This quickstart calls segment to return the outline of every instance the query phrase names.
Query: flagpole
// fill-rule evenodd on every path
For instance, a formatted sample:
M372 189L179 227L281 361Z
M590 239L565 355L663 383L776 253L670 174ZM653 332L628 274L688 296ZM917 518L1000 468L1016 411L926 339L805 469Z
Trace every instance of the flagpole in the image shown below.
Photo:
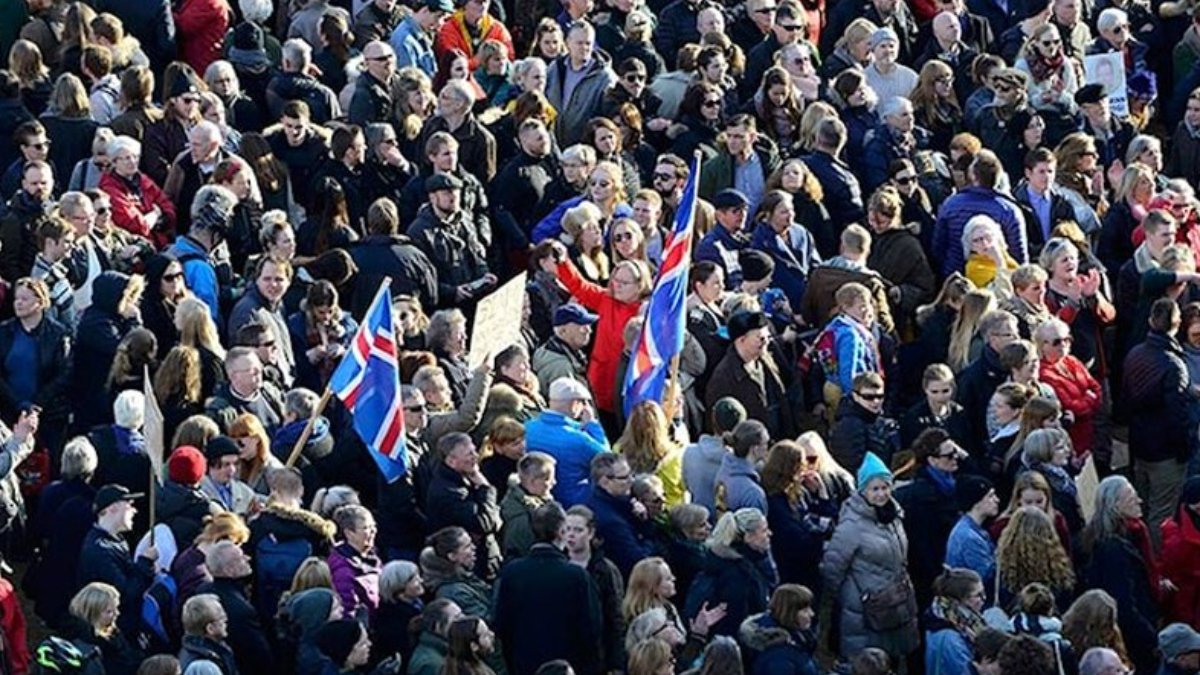
M314 429L316 422L321 415L333 394L331 387L327 385L316 407L308 420L285 465L288 468L292 467L298 460L304 447L309 439Z
M149 518L149 546L155 546L156 503L157 483L157 476L155 475L153 463L150 470L150 484L148 496L149 500L148 510Z
M669 392L673 386L677 384L679 370L682 350L671 358L667 378L667 383L664 393ZM696 199L699 199L699 193L700 175L702 164L702 151L698 149L694 151L694 165L696 169L695 184L696 188L695 193ZM695 225L697 208L693 205L691 226L692 236L692 241L691 243L694 247L696 243L695 230ZM686 343L686 327L684 343ZM685 317L686 315L686 305L685 307ZM685 298L687 294L685 291Z

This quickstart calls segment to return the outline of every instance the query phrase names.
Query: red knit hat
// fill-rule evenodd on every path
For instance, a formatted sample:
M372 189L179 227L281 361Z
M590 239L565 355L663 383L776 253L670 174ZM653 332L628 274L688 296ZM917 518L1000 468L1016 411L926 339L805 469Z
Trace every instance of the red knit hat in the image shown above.
M199 483L207 471L207 462L203 454L196 448L192 446L181 446L173 451L168 461L168 477L173 482L186 485L194 485Z

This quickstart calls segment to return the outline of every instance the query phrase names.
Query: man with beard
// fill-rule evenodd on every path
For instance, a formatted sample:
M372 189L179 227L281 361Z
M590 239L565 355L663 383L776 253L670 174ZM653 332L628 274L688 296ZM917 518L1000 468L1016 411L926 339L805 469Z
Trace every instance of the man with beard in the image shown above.
M22 172L21 188L8 202L6 212L0 222L0 278L15 280L30 274L39 248L37 244L37 230L44 221L48 219L55 205L51 198L55 186L51 166L45 161L35 160L26 163Z

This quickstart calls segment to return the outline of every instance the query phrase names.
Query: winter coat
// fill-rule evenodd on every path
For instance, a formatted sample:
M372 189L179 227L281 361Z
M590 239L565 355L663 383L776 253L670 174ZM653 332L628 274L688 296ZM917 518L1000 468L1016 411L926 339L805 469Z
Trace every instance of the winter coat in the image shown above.
M1186 122L1180 121L1166 147L1167 156L1165 164L1165 175L1184 178L1191 184L1195 185L1200 179L1200 134L1193 133Z
M46 129L47 138L54 139L48 153L48 160L53 166L54 172L60 181L71 176L75 164L90 157L92 141L99 124L90 117L69 118L54 114L45 114L38 119Z
M913 481L897 489L895 494L896 500L905 512L914 515L903 522L908 542L908 571L916 588L920 606L926 606L932 598L932 583L941 572L945 559L948 538L959 518L960 514L953 492L948 494L942 491L930 475L931 468L922 465L917 471Z
M1118 625L1129 649L1130 656L1138 670L1152 671L1156 662L1154 654L1159 614L1157 602L1158 588L1151 582L1156 576L1151 568L1154 562L1146 560L1139 546L1132 541L1129 535L1116 535L1096 542L1089 554L1084 555L1081 567L1081 587L1104 590L1113 597L1120 609L1118 613Z
M369 235L352 247L350 253L358 269L355 283L353 315L360 318L364 315L373 296L384 276L391 276L393 297L402 294L409 294L418 298L424 307L437 307L439 301L437 280L438 276L431 262L409 237L398 235Z
M409 228L409 235L415 244L427 257L436 273L438 295L443 304L454 303L458 286L476 281L488 273L487 253L467 213L461 209L446 220L442 220L433 210L431 204L421 207L416 219Z
M98 188L110 197L112 208L112 223L118 227L150 241L158 247L163 247L174 238L176 212L174 205L154 181L146 173L139 173L135 177L138 187L136 192L131 189L128 182L110 171L102 176ZM156 205L162 212L158 224L152 225L146 220L146 215L152 211Z
M722 150L713 158L705 162L702 167L699 191L702 198L711 201L721 190L735 188L736 161L728 150ZM757 155L758 165L761 170L764 186L768 179L779 167L781 163L779 150L771 139L763 135L753 147L753 152ZM687 0L676 0L682 2Z
M715 513L716 505L716 479L724 457L729 451L720 437L703 433L696 442L685 448L682 463L682 470L684 483L692 498L692 502L706 507L710 514Z
M861 187L858 178L842 160L818 150L801 158L820 183L830 215L834 231L840 233L849 223L864 222L865 210Z
M496 502L496 492L494 487L486 483L476 486L445 463L440 463L433 469L433 476L428 488L425 511L430 531L436 531L444 527L455 526L464 528L475 543L478 551L475 571L481 578L492 579L499 568L501 560L500 549L496 537L501 528L500 510Z
M832 592L836 589L841 609L839 654L845 659L868 647L879 647L894 657L904 656L917 648L919 639L916 622L891 631L877 633L869 628L865 616L863 597L867 594L877 592L907 577L908 541L902 524L903 513L893 501L897 514L894 521L885 524L879 521L875 507L871 506L861 493L856 493L843 505L837 528L825 549L821 565L824 588Z
M739 628L737 639L752 665L749 675L817 675L820 671L814 656L817 645L816 636L807 632L793 631L783 627L767 612L748 616Z
M503 522L500 532L504 560L512 560L527 554L535 542L531 524L532 513L539 507L552 500L528 493L519 483L509 487L500 506L500 515Z
M431 548L425 548L420 555L420 565L427 592L439 599L449 599L461 608L464 614L482 618L490 622L494 622L493 605L493 589L491 585L477 577L469 571L464 571L456 564L434 555Z
M772 556L778 568L781 583L795 583L803 585L817 593L821 591L819 569L824 545L834 530L842 500L853 491L853 485L829 485L831 497L825 500L806 495L794 500L782 492L767 496L768 509L766 514L772 534L771 549Z
M771 284L783 291L792 307L796 309L800 308L804 297L810 274L821 261L821 257L816 248L816 242L811 232L800 223L793 223L782 233L777 233L772 226L760 221L754 230L750 246L754 249L768 254L774 262L774 273Z
M1161 526L1162 537L1161 558L1163 577L1173 582L1179 589L1171 594L1165 607L1168 621L1185 623L1195 628L1200 627L1200 524L1194 513L1186 505L1180 505L1175 518L1164 520Z
M279 72L268 82L265 93L269 120L276 121L281 118L283 109L286 103L293 100L304 101L310 107L311 121L316 124L325 124L341 116L341 110L336 93L316 79L306 74L289 72ZM300 195L309 186L302 181L296 181L292 185Z
M738 399L746 409L748 418L757 420L766 425L772 438L794 437L796 433L796 422L791 400L787 397L785 384L775 360L769 353L764 352L759 360L762 376L760 381L747 369L746 364L732 344L710 376L705 398L705 409L712 410L718 400L727 396Z
M458 156L460 168L472 175L482 184L490 184L497 171L497 140L479 121L473 114L469 114L458 128L452 130L444 118L437 116L430 118L424 125L421 135L421 142L425 143L436 132L447 132L459 142ZM423 161L425 168L429 168L427 161Z
M33 267L36 256L40 249L37 245L37 229L49 218L54 206L53 202L38 202L23 190L19 190L8 202L0 219L0 277L12 282L29 275Z
M596 587L586 571L568 561L564 553L547 544L535 544L527 555L507 565L497 581L494 624L503 645L509 673L531 673L547 661L561 658L569 661L577 674L597 675L605 670L603 660L597 657L597 639L603 628L600 601Z
M111 408L106 408L107 399L106 390L98 384L107 382L109 372L119 344L126 335L141 324L137 318L126 318L117 313L130 277L116 272L106 270L93 283L93 304L84 311L77 328L78 339L73 348L74 364L72 376L75 419L74 424L76 429L86 429L110 419Z
M949 401L950 413L944 418L938 418L933 415L927 400L923 399L900 417L900 448L906 448L911 447L912 443L921 432L929 428L939 428L945 431L958 444L965 447L968 443L970 431L965 411L962 405L954 401Z
M571 92L570 100L566 100L564 94L570 62L570 55L564 55L549 65L545 94L550 103L559 113L554 126L554 131L560 147L565 148L581 141L586 123L600 112L605 92L616 84L616 76L611 67L608 57L599 51L594 51L592 57L584 66L584 74Z
M76 587L80 588L94 580L112 585L120 592L120 616L117 624L124 633L132 635L138 630L141 618L141 607L143 594L149 587L154 578L153 562L141 556L135 561L131 556L129 546L122 537L113 535L95 525L86 535L80 552Z
M1075 452L1079 454L1089 451L1094 447L1095 417L1102 403L1102 387L1088 371L1084 364L1075 357L1069 354L1057 362L1052 364L1045 360L1040 361L1039 381L1053 389L1063 409L1072 413L1075 419L1067 429L1070 435Z
M710 628L709 636L722 635L735 637L742 624L749 616L763 612L767 609L770 595L779 582L778 574L769 553L758 552L740 541L729 547L710 544L707 549L701 572L693 583L690 594L698 594L702 577L706 578L713 593L705 599L710 607L725 603L727 610L726 616ZM685 616L684 620L689 621L695 617ZM689 606L694 603L689 597Z
M263 673L271 671L273 664L271 649L267 636L256 612L246 595L245 580L218 578L197 588L197 594L211 593L217 596L228 617L228 644L234 655L238 670L243 673Z
M1029 259L1025 218L1020 208L1012 198L995 190L979 186L968 186L946 200L938 212L933 235L933 251L939 260L941 275L946 276L954 272L963 272L966 262L961 241L965 224L971 217L981 214L990 216L999 224L1004 237L1008 253L1019 263L1027 263Z
M556 483L553 492L555 500L567 507L586 502L591 491L590 482L590 464L593 457L599 453L611 451L600 422L593 420L584 425L553 410L545 410L537 417L525 423L527 451L545 452L555 458Z
M398 599L394 601L382 601L376 612L371 629L372 648L377 654L386 655L398 654L405 665L411 661L416 644L409 630L412 620L420 616L424 604L418 599L411 603Z
M204 660L209 661L217 665L223 675L239 675L237 664L233 651L228 643L215 641L205 636L185 635L178 656L181 670L185 671L194 662Z
M341 604L347 617L358 617L373 616L379 604L379 577L381 566L379 558L372 553L360 553L347 543L343 543L334 547L327 559L333 579L333 587L341 600Z
M957 379L957 400L967 412L971 430L967 449L977 461L982 460L985 450L984 443L988 436L986 424L986 414L989 402L997 387L1008 379L1010 373L1000 365L999 354L989 346L984 345L982 355L959 373Z
M34 370L37 386L31 401L16 400L10 385L11 374L4 359L0 358L0 418L7 420L16 420L24 405L30 403L41 407L43 424L54 424L65 420L68 414L68 386L71 381L71 342L68 328L48 317L44 317L28 336L36 342L37 358L35 363L21 365ZM0 324L0 354L10 354L19 331L25 333L19 319L13 318Z
M985 586L989 588L996 571L995 545L988 532L965 513L954 526L950 533L946 546L945 563L946 567L971 569L979 574Z
M68 615L64 621L59 633L65 639L70 641L77 646L87 645L97 650L103 663L103 674L108 675L134 675L146 655L136 646L129 641L119 629L106 636L99 635L89 623L73 615ZM81 673L91 672L82 669Z
M174 16L178 34L180 58L191 66L198 73L203 74L212 62L222 57L222 48L225 36L231 24L232 11L225 0L185 0L177 5Z
M36 570L36 575L24 579L27 584L32 581L32 595L35 602L35 611L49 626L56 626L67 611L78 573L77 568L80 548L95 519L92 505L96 489L80 478L55 482L45 488L40 495L37 512L30 525L30 532L36 533L41 552L40 561L30 570Z
M191 545L203 529L206 517L223 511L219 504L210 500L198 487L187 486L168 480L159 490L157 496L157 520L169 527L178 546L185 548Z
M851 266L840 256L813 267L800 303L793 302L793 307L810 326L822 326L838 312L835 296L837 290L846 283L857 282L867 287L871 294L876 314L876 322L883 333L895 333L895 325L888 298L888 284L877 272L865 265Z
M641 304L639 300L628 302L620 302L606 289L583 278L574 264L568 261L561 261L556 268L557 277L581 305L600 316L594 330L594 344L588 368L588 380L598 411L616 412L614 389L617 383L617 367L623 347L623 330L629 320L638 314Z
M624 577L628 578L635 564L642 559L656 554L653 538L653 523L634 515L631 498L613 496L601 488L595 486L587 503L594 513L595 530L598 537L603 541L609 557L617 566Z
M439 675L448 651L448 643L446 638L428 631L423 631L420 635L417 645L407 666L407 675Z
M873 452L886 463L900 450L897 423L893 419L870 412L847 395L838 406L835 422L829 437L830 453L840 466L853 473L860 467L867 452Z
M1151 330L1144 341L1130 350L1124 362L1123 392L1124 407L1130 418L1130 454L1135 461L1156 462L1170 460L1185 461L1190 447L1189 441L1195 433L1188 423L1189 395L1187 391L1189 379L1181 348L1174 337Z
M902 336L914 327L914 318L918 307L930 301L936 293L935 276L917 235L906 227L895 227L874 236L866 266L878 273L896 292L889 292L889 308L898 331Z

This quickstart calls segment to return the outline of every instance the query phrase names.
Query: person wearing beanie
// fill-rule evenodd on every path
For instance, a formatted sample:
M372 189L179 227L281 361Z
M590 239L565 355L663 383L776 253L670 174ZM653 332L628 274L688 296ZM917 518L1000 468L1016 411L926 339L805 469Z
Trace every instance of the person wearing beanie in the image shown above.
M738 253L750 246L750 237L744 232L748 212L749 202L745 195L736 189L725 189L716 194L712 201L715 211L716 225L702 238L695 252L694 262L708 260L720 265L725 274L725 290L737 290L742 283L743 275Z
M316 646L316 636L319 630L328 623L337 606L337 596L332 589L325 587L315 587L290 595L278 604L277 631L282 636L280 647L277 653L280 657L279 672L297 672L298 664L323 661L323 657Z
M902 525L904 513L892 496L893 475L879 456L868 451L856 473L857 489L845 502L830 541L826 544L820 568L824 592L835 594L840 608L840 641L837 646L840 657L847 660L868 647L882 648L894 663L902 661L920 645L917 627L918 612L906 566L908 542ZM863 589L888 590L891 601L884 607L877 599L865 600ZM891 621L877 621L884 610L892 617Z
M1000 502L992 483L982 476L967 475L956 480L955 497L958 508L963 514L952 530L948 538L945 565L955 568L966 568L974 571L984 580L985 588L992 589L992 581L996 572L995 546L986 528L987 522L999 515Z
M682 467L683 479L693 503L706 507L710 514L716 513L716 499L715 490L717 473L725 456L729 451L722 436L731 431L748 417L745 408L737 399L730 397L719 398L709 412L709 419L704 426L713 432L702 434L696 442L686 447L683 454Z
M1188 624L1194 627L1200 626L1200 604L1194 600L1200 596L1200 476L1189 478L1182 488L1176 511L1172 518L1164 520L1161 525L1162 537L1161 561L1163 577L1171 581L1178 589L1170 598L1166 608L1167 619Z
M748 417L766 425L773 439L791 438L796 435L794 411L785 391L781 371L769 349L771 337L770 320L760 311L739 311L731 316L728 322L728 333L732 343L710 377L705 394L706 407L712 411L720 398L734 397L744 405Z
M907 98L918 84L918 74L911 68L897 62L899 40L895 31L889 27L882 27L875 31L869 39L869 46L874 59L865 68L865 80L881 101L892 97Z
M219 436L207 442L204 453L207 463L207 472L201 482L201 489L211 500L220 504L225 510L234 512L244 517L249 515L253 505L260 501L254 490L244 482L237 478L238 466L241 451L237 442L227 436Z
M933 582L942 571L946 555L947 541L961 514L956 499L957 492L956 475L961 461L967 457L967 453L943 430L934 428L923 431L914 442L912 450L916 471L911 482L896 491L896 499L906 512L921 515L904 522L909 544L908 566L922 606L927 606L932 597L931 592Z
M171 164L179 155L189 148L188 130L202 119L199 103L202 84L191 66L177 61L163 75L163 118L148 127L142 140L143 146L140 168L156 186L164 186Z
M371 642L364 626L354 619L339 619L325 624L316 633L315 642L320 654L327 662L316 664L301 662L297 672L302 675L323 675L335 673L353 672L367 663L370 652Z
M194 446L182 446L173 451L168 461L168 479L157 493L157 522L167 525L173 534L176 543L181 549L190 545L202 530L205 517L224 511L218 502L209 499L200 488L208 467L204 454Z
M754 249L747 249L740 252L737 257L742 273L742 280L740 287L735 290L754 296L758 296L771 287L775 270L775 261L768 253Z

